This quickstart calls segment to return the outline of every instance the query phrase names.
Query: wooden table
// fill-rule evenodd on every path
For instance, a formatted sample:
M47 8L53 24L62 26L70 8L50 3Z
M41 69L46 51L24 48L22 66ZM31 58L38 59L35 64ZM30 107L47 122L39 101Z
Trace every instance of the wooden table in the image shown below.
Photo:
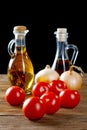
M23 113L22 112L20 107L15 107L11 106L5 101L4 96L6 89L10 86L9 83L7 76L8 75L2 74L4 75L0 75L0 130L74 130L87 130L87 74L84 74L83 79L83 83L82 87L80 91L81 96L81 100L78 106L77 106L73 109L67 109L61 108L58 112L53 115L46 115L42 118L39 120L35 121L31 121L24 117Z

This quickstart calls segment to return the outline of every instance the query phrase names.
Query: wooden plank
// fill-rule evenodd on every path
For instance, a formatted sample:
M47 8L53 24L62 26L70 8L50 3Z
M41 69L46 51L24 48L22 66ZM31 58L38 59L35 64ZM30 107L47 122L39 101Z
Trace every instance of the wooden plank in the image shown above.
M80 91L79 91L81 95L81 100L78 106L73 109L68 109L60 108L60 110L54 114L52 115L44 115L44 117L42 119L34 121L31 121L24 117L23 113L22 112L22 106L16 107L11 106L5 101L4 96L6 90L10 85L8 80L7 75L0 75L0 130L16 130L14 129L21 130L54 130L74 130L72 129L79 130L87 130L87 74L84 74L83 81L83 85Z

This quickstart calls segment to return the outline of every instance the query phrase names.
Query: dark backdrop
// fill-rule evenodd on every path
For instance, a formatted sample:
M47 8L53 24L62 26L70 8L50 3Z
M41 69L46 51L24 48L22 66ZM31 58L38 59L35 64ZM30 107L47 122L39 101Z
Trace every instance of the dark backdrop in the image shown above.
M18 4L16 4L14 6L14 2L11 4L15 7L11 6L7 6L6 10L3 13L3 10L0 11L0 18L1 16L0 25L0 73L7 73L7 68L10 57L8 53L7 48L9 41L14 38L13 31L13 27L17 25L26 25L29 30L29 32L26 37L26 44L28 53L32 61L34 67L35 73L44 68L46 64L52 65L54 58L56 50L56 41L55 37L54 32L57 28L64 27L68 29L69 36L68 39L68 43L70 44L74 44L78 47L79 51L79 53L76 61L76 65L81 67L83 70L83 71L87 72L87 61L86 54L87 56L86 45L86 30L87 26L86 21L86 17L85 15L86 11L83 5L79 6L74 3L70 3L69 2L67 6L64 4L59 4L55 5L52 3L47 4L39 3L40 4L35 3L31 5L29 4L25 6L24 2L23 4L22 2L20 7ZM83 8L83 10L80 9Z

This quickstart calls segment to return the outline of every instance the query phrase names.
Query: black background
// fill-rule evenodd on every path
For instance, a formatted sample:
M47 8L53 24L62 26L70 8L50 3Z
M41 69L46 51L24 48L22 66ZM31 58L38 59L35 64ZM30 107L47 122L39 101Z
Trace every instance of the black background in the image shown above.
M13 31L13 27L17 25L25 25L29 30L29 32L26 37L26 42L27 50L33 64L35 72L36 73L40 70L44 68L46 64L52 65L54 58L56 50L56 41L54 33L56 29L62 27L67 28L69 37L68 38L68 43L70 44L74 44L78 47L79 51L79 53L75 64L83 69L83 71L87 72L87 58L86 40L87 36L86 31L87 26L86 21L86 10L83 4L79 2L79 4L78 4L71 2L67 4L63 3L63 0L60 4L58 2L54 4L54 2L43 3L42 1L37 3L33 2L32 4L24 2L19 3L19 5L16 1L11 3L10 4L8 7L7 5L4 11L4 6L5 2L2 6L3 10L0 10L0 59L0 73L7 73L7 69L8 63L10 59L7 48L9 41L14 38Z

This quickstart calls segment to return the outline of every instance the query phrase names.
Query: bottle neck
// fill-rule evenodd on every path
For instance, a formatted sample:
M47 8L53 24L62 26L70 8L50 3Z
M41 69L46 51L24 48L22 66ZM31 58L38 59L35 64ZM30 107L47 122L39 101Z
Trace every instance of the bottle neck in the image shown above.
M68 58L66 50L67 43L68 33L67 34L66 29L59 29L53 34L56 34L56 38L57 48L58 58L62 59L63 58L67 59Z
M15 46L25 46L26 45L25 42L25 35L21 34L15 34Z
M67 60L68 58L67 49L66 51L67 44L67 40L65 41L66 40L62 41L60 40L59 42L57 38L56 40L56 47L57 51L56 49L56 54L59 59L63 59Z
M22 54L26 52L26 44L25 35L23 34L18 33L16 34L15 35L15 52L14 50L15 54Z

